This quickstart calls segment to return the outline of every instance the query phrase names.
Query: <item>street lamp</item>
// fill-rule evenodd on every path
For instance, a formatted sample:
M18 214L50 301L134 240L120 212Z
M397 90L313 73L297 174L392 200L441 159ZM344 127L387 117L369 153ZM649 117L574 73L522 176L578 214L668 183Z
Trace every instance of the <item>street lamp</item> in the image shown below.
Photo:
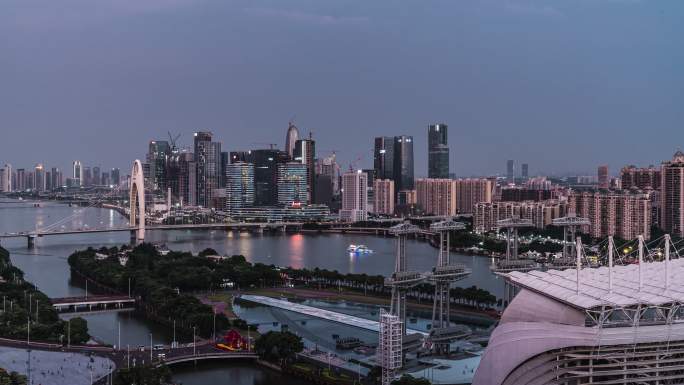
M196 354L196 328L197 327L193 326L193 356L197 355Z

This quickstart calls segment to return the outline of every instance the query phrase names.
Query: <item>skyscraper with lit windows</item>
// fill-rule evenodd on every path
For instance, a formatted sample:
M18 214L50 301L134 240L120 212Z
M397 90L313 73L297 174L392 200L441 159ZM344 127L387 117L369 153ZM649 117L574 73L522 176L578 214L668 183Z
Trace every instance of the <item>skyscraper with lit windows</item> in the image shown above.
M243 162L236 162L226 165L225 187L226 191L226 211L231 212L232 209L253 206L255 201L254 184L254 164Z
M428 178L449 178L449 158L448 135L448 126L445 124L433 124L428 126Z

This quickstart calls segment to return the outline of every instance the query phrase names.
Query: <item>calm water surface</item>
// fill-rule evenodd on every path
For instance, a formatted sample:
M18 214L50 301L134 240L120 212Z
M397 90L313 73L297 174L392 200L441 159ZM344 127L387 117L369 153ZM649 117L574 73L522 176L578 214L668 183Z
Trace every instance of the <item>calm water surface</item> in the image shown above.
M170 249L198 252L210 246L225 255L242 254L250 261L300 268L322 268L344 272L388 275L394 267L395 239L360 235L343 235L339 234L313 235L290 234L286 235L263 235L215 230L177 230L171 231L147 231L147 241L165 243ZM71 281L67 257L77 249L127 244L130 240L128 232L83 234L52 236L37 239L33 249L27 249L26 239L4 239L1 244L11 252L13 263L26 272L26 277L51 297L82 296L86 291L80 284ZM43 201L40 207L33 207L33 203L11 204L0 203L0 233L19 232L46 226L78 213L76 217L57 226L63 229L100 228L105 226L120 227L127 225L126 219L113 210L96 208L83 208ZM87 315L91 334L99 340L113 344L130 345L149 344L150 332L155 343L169 343L172 339L171 332L132 314L124 312ZM264 384L277 381L284 385L297 384L280 378L275 374L241 363L227 365L204 365L174 369L178 374L178 380L187 385L229 383L239 385ZM458 284L465 287L475 285L486 289L500 296L503 291L503 283L491 274L488 267L491 262L488 258L474 256L452 255L455 260L472 268L472 275ZM429 271L435 263L436 250L425 242L407 241L407 255L410 268L421 271ZM375 253L351 257L346 251L347 245L352 244L366 244ZM310 320L312 327L321 325ZM231 382L220 382L229 377Z

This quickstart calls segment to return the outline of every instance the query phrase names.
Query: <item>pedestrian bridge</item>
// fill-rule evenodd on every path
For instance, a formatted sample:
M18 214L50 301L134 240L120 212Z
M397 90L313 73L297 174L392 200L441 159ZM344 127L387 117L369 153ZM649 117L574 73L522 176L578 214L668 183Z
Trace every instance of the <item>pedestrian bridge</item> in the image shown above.
M168 365L180 364L181 363L198 361L203 360L230 359L257 359L258 357L256 353L250 352L214 352L210 353L205 353L193 355L189 354L184 355L167 357L163 362L163 364ZM161 361L158 365L159 367L162 363Z
M317 308L310 306L263 296L249 295L242 294L239 298L246 301L273 307L301 314L350 326L356 327L374 332L379 332L379 322L377 321ZM407 333L410 334L416 333L427 337L428 333L419 330L411 329L407 329Z
M59 312L79 312L85 310L89 311L96 310L113 310L134 307L137 299L126 296L106 295L96 295L94 296L75 297L55 298L51 299L53 307Z

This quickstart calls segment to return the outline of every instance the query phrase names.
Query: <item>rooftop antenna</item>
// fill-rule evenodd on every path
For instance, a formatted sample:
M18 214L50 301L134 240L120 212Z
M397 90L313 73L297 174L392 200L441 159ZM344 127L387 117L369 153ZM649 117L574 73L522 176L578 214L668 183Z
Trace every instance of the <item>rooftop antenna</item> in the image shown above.
M613 287L613 259L614 245L614 241L613 236L609 236L608 240L608 244L609 250L608 249L609 270L608 274L609 282L609 293L612 293Z
M642 272L643 268L643 257L644 243L644 239L643 235L639 235L638 239L639 243L638 258L639 267L638 271L639 285L639 290L640 292L643 286L643 276Z

